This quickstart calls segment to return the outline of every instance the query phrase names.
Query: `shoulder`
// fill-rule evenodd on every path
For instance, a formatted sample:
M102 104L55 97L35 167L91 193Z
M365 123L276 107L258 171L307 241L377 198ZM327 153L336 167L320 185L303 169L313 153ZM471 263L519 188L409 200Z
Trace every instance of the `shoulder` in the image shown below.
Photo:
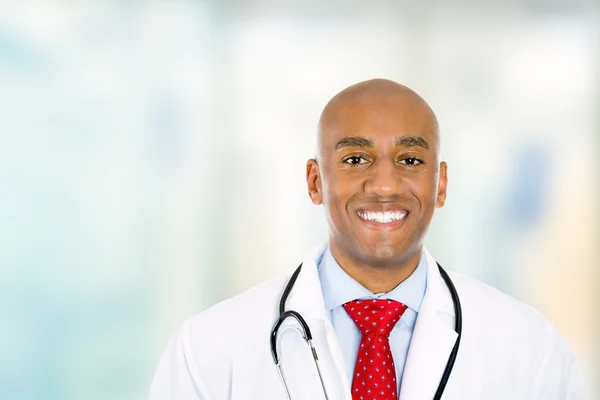
M552 324L540 313L532 307L508 295L493 287L475 279L458 273L451 272L450 275L460 297L462 307L469 310L471 313L479 318L484 317L495 320L501 321L503 325L516 324L524 328L550 332L554 330Z
M235 296L222 301L191 317L183 324L182 329L183 340L187 343L188 351L195 354L210 353L214 350L236 352L238 345L246 345L255 338L261 338L268 337L273 323L278 313L278 305L281 294L288 279L287 277L280 277L262 283L247 290Z
M200 393L202 398L229 398L231 394L227 378L233 374L234 366L251 366L254 354L269 354L268 342L271 326L277 311L276 304L287 280L285 277L271 280L256 286L236 296L223 301L187 319L173 335L159 363L152 388L153 398L166 398L165 393L170 393L172 398L192 398L188 393ZM172 396L179 392L187 394Z
M273 316L277 311L278 304L278 300L288 279L287 277L279 277L262 283L247 290L235 296L220 302L197 314L189 319L190 328L201 327L210 324L218 323L221 325L234 325L239 326L241 322L249 320L255 322L262 319L267 319L272 320Z
M567 343L550 321L534 308L482 282L457 273L449 273L459 295L463 312L463 339L460 347L468 350L467 354L481 362L491 360L497 365L509 365L510 371L523 379L529 379L537 394L531 398L557 398L557 393L561 393L559 398L580 398L583 386L575 358Z
M568 352L566 344L552 323L544 316L534 308L506 294L495 288L477 280L458 273L449 273L459 295L463 312L463 324L473 332L484 335L487 339L507 340L515 346L536 347L543 353L557 349L562 349Z
M212 376L212 369L216 368L222 371L229 371L232 367L231 360L239 360L243 363L249 362L255 351L260 351L268 355L268 338L270 334L270 330L276 317L278 301L287 279L283 277L265 282L247 290L240 294L218 303L199 313L189 318L184 322L176 333L173 344L183 356L189 369L196 376Z

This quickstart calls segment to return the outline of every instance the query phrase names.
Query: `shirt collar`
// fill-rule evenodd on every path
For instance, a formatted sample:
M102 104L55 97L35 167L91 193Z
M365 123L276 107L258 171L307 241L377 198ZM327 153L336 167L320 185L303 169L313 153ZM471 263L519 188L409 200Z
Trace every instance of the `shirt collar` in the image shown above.
M318 260L318 272L323 294L324 302L327 312L351 300L367 298L384 299L389 299L401 302L414 311L418 313L426 290L427 274L427 263L424 250L423 251L418 265L414 272L405 280L395 288L389 292L375 294L370 291L361 285L342 269L334 258L330 250L328 245L320 260Z

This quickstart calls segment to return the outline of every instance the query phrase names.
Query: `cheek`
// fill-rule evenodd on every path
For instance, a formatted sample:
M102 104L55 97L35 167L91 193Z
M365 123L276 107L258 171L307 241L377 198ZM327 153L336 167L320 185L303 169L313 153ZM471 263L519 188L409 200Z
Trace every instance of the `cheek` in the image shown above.
M430 175L421 177L410 182L411 191L421 204L421 206L424 210L434 207L437 199L437 180L436 176L428 176Z
M335 184L324 184L325 189L323 192L323 202L328 214L330 221L334 226L337 231L347 231L352 223L352 219L349 213L348 205L357 192L360 188L360 184L350 180L337 178L337 180L334 180Z
M356 182L356 180L350 179L346 176L342 174L337 174L334 172L327 175L323 180L323 195L324 203L328 205L331 208L336 208L345 205L352 196L356 193L357 187L360 187L360 182Z
M351 196L343 187L338 186L330 188L326 195L326 199L325 204L329 211L332 217L336 219L341 219L345 218L347 207L348 200Z

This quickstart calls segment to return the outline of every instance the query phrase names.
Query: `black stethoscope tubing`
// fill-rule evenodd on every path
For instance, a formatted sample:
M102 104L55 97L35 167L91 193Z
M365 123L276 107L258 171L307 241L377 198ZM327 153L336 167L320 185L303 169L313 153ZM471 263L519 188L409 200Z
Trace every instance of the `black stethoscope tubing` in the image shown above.
M462 310L459 297L455 287L451 279L445 270L437 263L439 271L449 290L453 303L455 314L455 330L457 334L457 338L448 360L447 364L435 394L434 400L440 400L452 371L455 363L460 343L462 331ZM308 325L304 319L298 312L291 310L285 310L285 304L301 270L302 262L294 272L287 284L280 299L279 310L279 316L272 329L270 339L271 352L276 365L280 365L276 346L278 330L285 319L291 317L297 320L302 328L304 339L310 344L312 340L312 334ZM311 348L316 362L318 358L314 349L311 344Z

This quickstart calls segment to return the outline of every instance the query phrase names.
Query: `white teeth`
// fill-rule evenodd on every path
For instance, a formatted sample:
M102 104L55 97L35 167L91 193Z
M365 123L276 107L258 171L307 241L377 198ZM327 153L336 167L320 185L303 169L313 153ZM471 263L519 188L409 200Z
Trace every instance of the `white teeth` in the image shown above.
M368 221L375 221L381 223L389 223L389 222L401 220L406 217L407 213L406 211L390 211L380 212L364 211L360 211L356 214L362 219Z

